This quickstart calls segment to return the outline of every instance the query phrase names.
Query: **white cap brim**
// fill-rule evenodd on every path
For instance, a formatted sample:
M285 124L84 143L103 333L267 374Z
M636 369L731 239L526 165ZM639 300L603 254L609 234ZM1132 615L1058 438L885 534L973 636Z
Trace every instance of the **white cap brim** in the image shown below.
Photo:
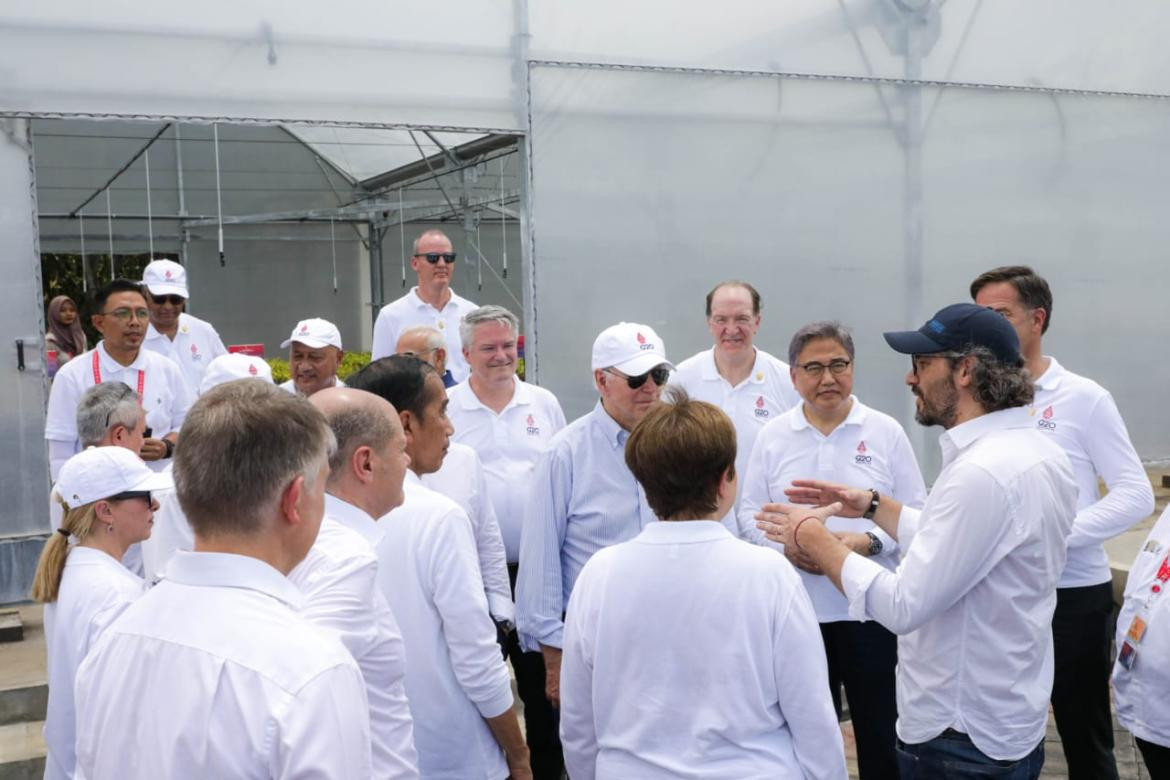
M147 288L152 295L179 295L184 298L189 298L189 294L187 288L183 286L171 284L146 284Z
M673 370L675 368L673 364L663 358L659 352L646 352L621 363L611 366L627 376L638 376L648 372L658 366L664 365Z
M174 488L174 484L173 477L169 469L162 472L151 472L150 476L145 476L140 482L132 487L128 488L126 492L137 491L160 491Z
M326 341L306 336L285 340L281 345L282 349L288 348L292 343L300 343L312 349L319 349L324 347L331 346L341 349L341 347Z

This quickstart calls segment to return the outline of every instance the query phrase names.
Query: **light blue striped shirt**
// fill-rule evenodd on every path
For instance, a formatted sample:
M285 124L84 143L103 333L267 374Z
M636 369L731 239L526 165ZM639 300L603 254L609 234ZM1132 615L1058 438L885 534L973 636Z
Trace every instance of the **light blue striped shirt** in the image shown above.
M599 400L594 410L571 423L554 437L533 474L533 488L524 516L516 593L517 625L524 648L536 652L542 644L562 648L564 612L577 577L585 564L599 549L635 538L644 526L657 520L624 459L624 447L628 434L605 410Z

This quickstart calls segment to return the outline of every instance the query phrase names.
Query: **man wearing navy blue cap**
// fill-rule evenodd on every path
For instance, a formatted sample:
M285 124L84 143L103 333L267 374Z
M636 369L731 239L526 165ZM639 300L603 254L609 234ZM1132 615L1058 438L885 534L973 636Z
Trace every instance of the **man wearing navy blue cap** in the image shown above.
M796 480L786 494L796 504L765 505L758 524L773 540L796 547L812 558L846 597L854 619L874 619L899 636L897 751L902 779L982 777L989 769L1001 778L1038 778L1043 764L1043 746L1053 674L1051 623L1077 492L1071 464L1061 449L1035 430L1026 410L1033 397L1033 383L1024 367L1016 332L1003 317L984 307L963 303L943 308L918 330L883 334L893 350L911 355L912 367L905 380L916 398L916 418L922 425L942 425L943 468L923 509L918 512L874 491L813 480ZM895 573L851 551L822 525L825 517L868 517L899 542L904 554Z

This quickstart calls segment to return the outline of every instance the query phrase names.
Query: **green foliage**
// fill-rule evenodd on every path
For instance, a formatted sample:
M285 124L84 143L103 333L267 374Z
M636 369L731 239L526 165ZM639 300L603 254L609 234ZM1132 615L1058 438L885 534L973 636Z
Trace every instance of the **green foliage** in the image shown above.
M85 258L88 271L88 279L83 279L83 264L79 253L41 253L43 309L46 314L49 301L58 295L67 295L78 305L82 325L91 346L101 339L90 323L90 316L93 312L89 302L93 291L112 280L109 254L86 254ZM141 280L143 270L152 258L147 254L115 254L118 277L134 280ZM169 259L178 261L178 256L172 253L155 253L154 259Z
M344 382L351 375L357 372L371 361L371 352L346 352L338 369L338 377ZM273 372L273 378L276 383L283 383L291 378L288 361L284 358L275 357L266 359Z

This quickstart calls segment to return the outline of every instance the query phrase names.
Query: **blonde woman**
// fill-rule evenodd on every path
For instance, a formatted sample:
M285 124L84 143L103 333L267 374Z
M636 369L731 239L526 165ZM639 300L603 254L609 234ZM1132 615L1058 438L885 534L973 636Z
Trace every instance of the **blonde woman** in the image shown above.
M44 620L48 660L49 700L44 732L47 749L45 779L74 777L75 753L75 719L73 689L76 670L98 637L122 610L145 591L145 582L122 565L121 560L130 545L149 538L156 503L150 492L172 487L169 475L152 472L134 453L120 446L92 447L70 458L61 468L54 497L65 507L61 525L46 543L34 577L32 597L45 604Z

